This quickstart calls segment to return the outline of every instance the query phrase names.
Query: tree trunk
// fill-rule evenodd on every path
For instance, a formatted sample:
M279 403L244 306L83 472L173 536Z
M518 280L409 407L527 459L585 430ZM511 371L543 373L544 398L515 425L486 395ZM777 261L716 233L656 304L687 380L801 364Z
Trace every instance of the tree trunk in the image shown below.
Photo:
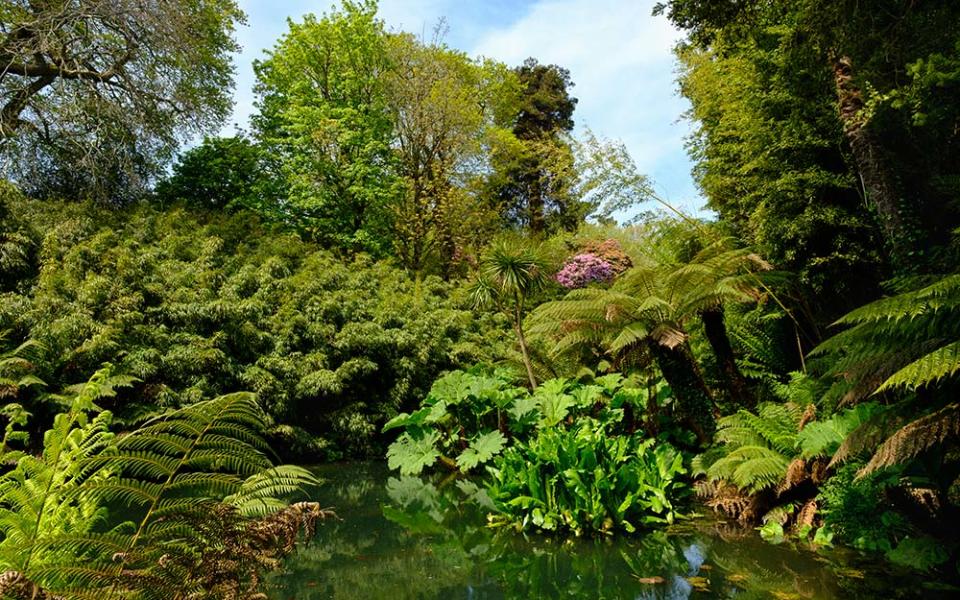
M537 383L530 360L522 325L522 314L519 308L515 311L515 328L523 360L527 373L530 385L532 390L536 389Z
M528 188L529 195L528 200L529 222L531 231L535 234L539 234L545 231L546 227L545 223L543 190L541 179L543 175L542 169L538 168L533 173Z
M683 344L672 348L654 342L650 342L651 351L666 381L669 385L677 402L679 415L683 422L689 426L696 435L699 443L705 445L709 443L716 428L713 400L704 382L699 369L687 344Z
M701 312L701 317L706 335L716 359L731 399L739 407L754 408L756 404L756 399L746 379L740 371L736 363L734 353L725 326L722 309L712 309Z
M834 60L833 67L841 123L858 171L867 201L875 207L889 250L891 262L898 269L913 267L916 260L916 252L919 248L919 224L914 210L905 203L898 190L895 179L887 162L883 148L869 127L862 92L854 80L852 63L849 57L842 56Z

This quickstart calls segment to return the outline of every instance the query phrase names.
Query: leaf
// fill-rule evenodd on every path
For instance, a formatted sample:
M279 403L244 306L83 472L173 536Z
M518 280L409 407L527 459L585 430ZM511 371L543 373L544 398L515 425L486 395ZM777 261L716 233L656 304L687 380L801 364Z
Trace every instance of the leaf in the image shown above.
M458 404L466 399L470 396L472 387L474 383L475 376L461 371L453 371L436 380L431 388L426 402L431 404L442 401L450 405Z
M506 439L500 432L495 430L479 436L472 440L469 447L461 453L457 460L457 464L460 469L464 471L468 471L476 466L487 462L496 455L501 452L505 445Z
M544 428L548 428L556 426L566 418L569 413L569 409L576 405L574 400L570 395L555 393L536 394L541 417L537 427Z
M922 537L908 537L904 539L893 549L885 553L886 557L892 562L922 571L927 571L944 563L950 557L942 543L930 537L924 536Z
M435 431L421 432L416 438L409 433L405 433L389 446L387 454L389 469L398 469L402 475L418 475L426 468L433 465L441 455L434 445L440 440L440 435Z

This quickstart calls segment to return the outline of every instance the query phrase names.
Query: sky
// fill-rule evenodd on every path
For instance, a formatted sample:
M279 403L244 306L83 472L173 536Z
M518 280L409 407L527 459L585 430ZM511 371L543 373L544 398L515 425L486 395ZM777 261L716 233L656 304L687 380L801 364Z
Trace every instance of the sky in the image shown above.
M673 47L682 35L663 17L650 16L654 0L380 0L380 14L389 29L428 35L441 18L449 27L445 42L474 56L486 56L515 67L528 57L569 69L574 83L572 94L579 99L575 115L578 130L587 127L600 137L623 141L633 157L639 170L651 178L660 197L688 212L701 214L702 201L690 175L691 164L683 146L691 125L681 118L689 105L677 92ZM287 18L298 20L306 13L322 14L331 8L333 0L238 0L248 16L248 23L236 33L243 50L236 58L237 78L234 116L224 133L232 132L236 126L245 129L254 107L252 64L287 30Z

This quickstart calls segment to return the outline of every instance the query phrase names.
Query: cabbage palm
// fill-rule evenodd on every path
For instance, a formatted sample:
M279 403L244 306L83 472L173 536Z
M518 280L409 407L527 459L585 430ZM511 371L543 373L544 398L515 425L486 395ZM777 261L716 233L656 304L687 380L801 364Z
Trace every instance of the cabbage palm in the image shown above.
M548 264L538 247L500 242L490 247L483 255L480 266L480 273L472 292L474 303L477 307L494 303L509 314L513 324L531 388L535 388L537 384L529 354L528 347L523 328L525 306L530 296L543 288L547 281Z

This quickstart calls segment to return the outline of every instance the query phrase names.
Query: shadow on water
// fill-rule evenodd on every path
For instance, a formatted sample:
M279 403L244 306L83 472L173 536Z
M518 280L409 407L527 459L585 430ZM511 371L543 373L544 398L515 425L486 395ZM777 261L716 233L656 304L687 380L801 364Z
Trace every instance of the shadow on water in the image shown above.
M809 599L955 597L948 592L932 590L928 582L869 565L860 555L838 551L822 552L765 543L754 532L704 518L666 531L613 539L560 541L538 536L523 536L485 526L491 500L473 482L447 480L432 483L416 478L394 476L380 463L353 463L321 467L317 471L326 481L320 500L335 508L341 520L322 524L315 539L286 562L284 571L273 579L271 597L278 600L429 599L610 599L667 600L693 598L742 598Z

